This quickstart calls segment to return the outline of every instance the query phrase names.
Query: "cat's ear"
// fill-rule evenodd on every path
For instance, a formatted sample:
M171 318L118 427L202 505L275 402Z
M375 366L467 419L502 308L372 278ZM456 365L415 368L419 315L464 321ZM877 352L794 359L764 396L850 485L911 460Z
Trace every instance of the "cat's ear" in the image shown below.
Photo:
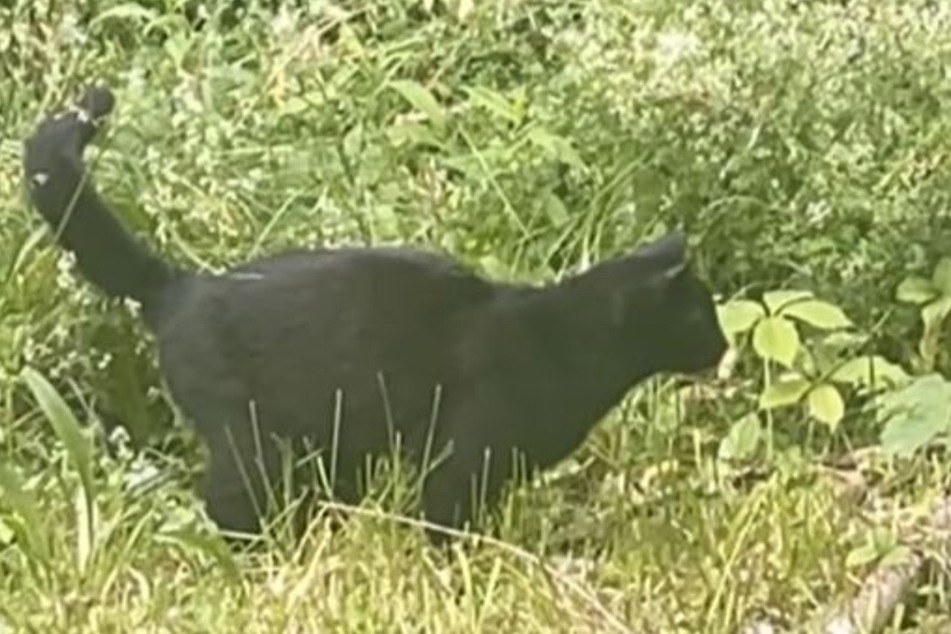
M677 230L671 232L638 250L638 255L650 262L657 275L664 280L676 280L686 272L687 266L686 239L682 231Z

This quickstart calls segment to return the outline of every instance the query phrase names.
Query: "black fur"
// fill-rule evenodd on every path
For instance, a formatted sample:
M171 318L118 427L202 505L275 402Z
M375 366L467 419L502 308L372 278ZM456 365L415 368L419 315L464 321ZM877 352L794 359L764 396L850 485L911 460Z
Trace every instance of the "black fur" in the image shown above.
M335 494L349 502L358 499L357 478L367 457L387 453L397 435L407 456L418 464L448 451L423 481L423 510L430 521L457 527L472 517L474 494L490 505L511 475L515 449L530 470L548 467L566 457L582 443L593 426L637 383L658 372L694 372L714 366L726 348L710 293L685 265L685 241L679 232L544 289L489 282L439 256L407 249L361 248L291 252L251 262L219 276L177 271L134 240L120 225L85 176L81 153L114 102L108 90L92 89L78 111L45 120L26 144L25 169L31 199L66 248L75 253L80 272L109 295L140 300L147 322L157 338L162 370L174 399L205 440L212 455L203 490L210 516L226 529L254 532L260 527L244 478L250 475L253 494L261 500L262 474L277 482L280 458L274 438L322 450L325 466L335 466Z

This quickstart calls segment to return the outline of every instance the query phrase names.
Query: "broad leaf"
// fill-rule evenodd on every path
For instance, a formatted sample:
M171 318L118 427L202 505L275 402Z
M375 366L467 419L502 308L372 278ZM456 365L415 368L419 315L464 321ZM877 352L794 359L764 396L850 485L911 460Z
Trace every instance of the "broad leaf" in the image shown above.
M930 281L924 278L916 276L912 276L904 279L899 285L896 292L896 297L899 301L912 304L922 304L927 302L934 298L937 294L936 289Z
M747 415L732 425L726 437L721 441L717 456L723 460L744 460L753 458L761 440L763 432L759 419L754 413Z
M850 551L847 556L845 561L845 565L850 568L854 568L864 566L876 561L880 555L877 548L871 543L866 543Z
M935 329L941 326L945 319L951 311L951 295L944 295L929 303L921 309L922 320L926 331Z
M879 355L865 356L852 359L837 368L832 375L832 380L855 386L859 385L872 388L899 385L908 380L908 374L898 365L892 363Z
M809 381L802 377L796 377L775 382L770 385L761 393L759 401L759 407L765 409L772 409L797 404L809 389L810 385Z
M816 419L824 423L834 430L842 420L845 408L843 399L837 388L830 384L823 384L816 387L809 392L807 401L809 414Z
M830 332L804 350L809 352L813 358L815 368L805 370L808 375L826 375L837 369L842 363L844 359L854 355L853 350L859 347L868 339L868 335L861 335L848 331L839 330ZM804 355L804 361L809 355Z
M431 122L439 127L445 126L446 120L446 114L441 106L429 90L419 83L411 80L394 80L389 82L388 86L397 92L414 107L425 115Z
M766 315L764 307L757 302L746 300L734 300L717 307L717 313L721 326L728 336L733 336L747 331L752 328L757 321Z
M17 535L16 531L10 525L1 515L0 518L0 545L5 547L11 545L14 541Z
M804 301L796 302L786 306L782 311L783 316L795 318L823 330L835 330L849 327L853 324L840 308L830 303L819 300L812 299Z
M775 315L779 314L783 308L795 302L802 301L810 298L814 295L809 291L793 290L779 290L764 293L763 300L767 307L770 314Z
M943 257L938 263L934 271L932 279L933 284L936 290L942 294L947 296L951 296L951 257Z
M753 347L761 358L775 361L787 367L791 367L800 348L800 340L798 332L793 324L788 320L782 317L767 317L758 322L753 332Z
M541 203L544 210L549 219L555 227L563 226L569 221L571 217L560 197L551 190L541 193L542 199Z
M900 455L910 455L939 436L948 434L951 429L951 384L938 374L930 374L917 379L906 387L883 398L883 414L886 422L881 438L883 447L888 451Z
M884 568L889 568L906 564L912 561L916 555L910 547L902 544L897 544L886 553L880 560L880 565Z

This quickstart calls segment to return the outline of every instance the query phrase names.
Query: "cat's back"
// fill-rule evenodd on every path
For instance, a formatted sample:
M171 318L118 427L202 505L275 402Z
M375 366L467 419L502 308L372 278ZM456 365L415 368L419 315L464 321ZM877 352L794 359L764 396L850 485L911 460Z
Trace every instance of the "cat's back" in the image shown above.
M218 402L231 404L254 400L263 415L288 434L313 429L315 412L326 412L337 389L346 393L349 418L358 422L380 409L378 377L386 377L392 407L408 425L429 411L432 387L455 377L454 347L502 288L435 254L397 249L346 249L289 253L252 262L219 276L197 277L182 284L168 304L158 334L163 371L178 400L195 413L208 405L210 389L224 394ZM372 433L360 442L372 442Z
M491 297L496 287L455 262L435 253L399 248L346 248L291 252L250 262L236 268L214 280L219 302L233 310L272 308L284 312L307 309L320 312L334 308L334 312L365 309L387 310L394 316L399 313L463 308Z
M401 279L404 283L444 281L454 283L467 280L481 284L487 284L462 265L438 253L402 247L342 247L344 248L302 249L289 251L253 260L235 267L221 277L225 279L260 279L271 278L275 282L295 283L306 281L321 283L330 278L361 276L384 277L392 280Z
M448 259L432 253L398 248L350 248L291 252L250 262L221 275L196 278L182 285L168 302L158 332L166 357L182 364L193 362L193 348L214 345L221 352L265 374L283 375L309 367L334 367L342 374L357 364L378 369L405 364L421 368L437 363L436 357L445 352L459 336L467 319L494 299L501 289ZM198 337L212 341L199 344Z

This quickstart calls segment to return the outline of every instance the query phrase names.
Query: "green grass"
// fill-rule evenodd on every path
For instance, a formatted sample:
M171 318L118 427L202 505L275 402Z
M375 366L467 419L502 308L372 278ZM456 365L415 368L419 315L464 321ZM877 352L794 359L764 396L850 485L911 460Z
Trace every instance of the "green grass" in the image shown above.
M441 250L493 277L546 280L632 247L671 226L687 228L698 267L723 297L784 287L806 288L846 309L877 349L908 365L918 339L916 315L892 299L903 275L926 272L949 250L951 191L947 68L951 58L951 11L926 0L792 3L626 1L351 2L275 13L256 4L235 24L221 14L196 31L174 0L138 4L102 0L86 11L58 2L15 0L0 8L0 477L0 632L732 632L760 617L796 626L822 606L852 593L867 567L846 565L846 557L868 539L866 519L815 472L817 461L878 442L879 426L856 399L839 431L813 430L800 413L776 414L777 456L761 480L717 458L718 446L736 420L754 409L764 378L745 350L736 375L712 402L687 399L668 378L650 382L599 427L578 455L539 482L516 491L501 509L499 541L461 541L447 553L430 548L418 527L394 515L392 485L355 511L328 508L299 546L277 537L254 553L231 553L203 518L191 489L202 455L159 383L151 342L129 308L108 304L74 276L21 194L20 143L45 113L74 99L88 81L105 81L120 100L109 131L89 157L98 183L128 223L166 256L186 266L212 270L299 244L410 244ZM920 503L940 489L949 462L940 456L863 462L877 506ZM906 629L939 622L951 609L948 577L934 572Z

